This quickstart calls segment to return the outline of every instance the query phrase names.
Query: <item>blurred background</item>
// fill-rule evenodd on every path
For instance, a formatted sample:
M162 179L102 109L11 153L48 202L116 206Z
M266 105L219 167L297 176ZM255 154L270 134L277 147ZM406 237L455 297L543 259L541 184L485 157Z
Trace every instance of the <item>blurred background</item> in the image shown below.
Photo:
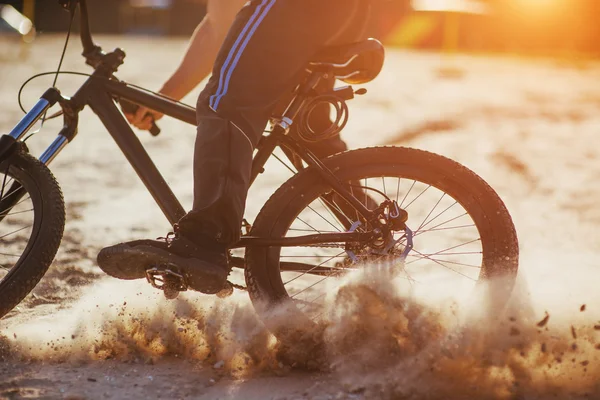
M387 45L421 49L444 49L448 51L487 52L500 52L562 55L587 54L596 56L600 54L600 25L597 20L600 15L600 1L596 0L374 0L375 11L370 25L371 35L384 41ZM90 0L90 4L93 32L98 33L109 33L178 36L189 35L205 13L205 0ZM2 20L3 30L28 30L22 27L11 27L5 20L11 19L9 9L15 9L29 18L38 33L64 31L68 25L68 14L60 9L54 0L3 0L0 4L11 7L3 7Z

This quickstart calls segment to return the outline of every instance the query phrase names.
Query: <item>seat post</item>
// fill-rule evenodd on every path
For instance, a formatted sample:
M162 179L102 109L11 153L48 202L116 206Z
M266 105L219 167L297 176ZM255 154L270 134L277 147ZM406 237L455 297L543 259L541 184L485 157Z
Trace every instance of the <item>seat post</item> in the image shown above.
M289 106L288 106L283 114L282 119L276 124L285 130L285 134L288 132L294 120L306 102L311 96L312 92L322 79L328 76L328 72L316 71L312 71L308 78L304 82L300 84L296 90L296 93Z

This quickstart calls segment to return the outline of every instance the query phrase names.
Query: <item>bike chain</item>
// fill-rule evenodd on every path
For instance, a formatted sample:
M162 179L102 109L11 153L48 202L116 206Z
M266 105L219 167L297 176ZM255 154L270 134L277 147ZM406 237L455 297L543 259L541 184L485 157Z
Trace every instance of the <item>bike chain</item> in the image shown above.
M228 283L235 289L246 291L248 290L246 286L240 285L230 282Z
M313 247L332 248L337 248L344 249L344 244L336 244L332 243L330 244L309 245L301 246L294 246L297 247ZM248 291L248 289L246 286L240 285L230 282L228 283L235 289L241 290L244 291Z

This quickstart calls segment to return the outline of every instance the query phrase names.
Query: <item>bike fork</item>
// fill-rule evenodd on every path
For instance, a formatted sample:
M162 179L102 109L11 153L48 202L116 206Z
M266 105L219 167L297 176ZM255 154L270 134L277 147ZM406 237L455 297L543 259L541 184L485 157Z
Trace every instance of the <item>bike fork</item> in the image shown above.
M52 88L47 90L33 107L21 120L8 135L15 140L20 140L34 125L50 107L52 107L60 98L60 94L57 89Z
M70 141L63 134L59 134L57 137L44 152L40 157L39 160L46 165L48 165L68 143Z
M3 135L0 139L0 162L2 162L10 157L19 147L18 143L31 129L47 110L60 101L62 97L57 89L52 88L47 90L33 107L11 131L8 135ZM76 115L75 119L65 116L67 122L59 135L42 155L40 161L47 165L68 142L69 134L75 131L74 125L70 122L76 122ZM4 196L0 201L0 222L20 200L25 195L26 191L15 179L7 191L8 195ZM1 191L4 193L4 186Z
M40 118L54 105L62 98L59 91L54 88L50 88L44 93L32 108L11 131L8 135L5 135L0 138L0 161L2 161L10 155L14 149L14 145L26 135ZM65 146L69 142L67 133L73 130L72 124L68 123L61 131L58 136L40 157L39 160L45 164L48 165Z

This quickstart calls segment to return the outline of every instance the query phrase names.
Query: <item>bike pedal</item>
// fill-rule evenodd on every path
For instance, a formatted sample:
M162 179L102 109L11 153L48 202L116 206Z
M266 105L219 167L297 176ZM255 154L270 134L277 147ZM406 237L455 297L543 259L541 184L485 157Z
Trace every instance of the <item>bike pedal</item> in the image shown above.
M178 296L179 292L186 291L188 287L186 282L184 276L166 267L162 266L160 267L154 267L146 270L146 277L148 282L155 288L163 291L164 294L167 299L174 299Z
M233 285L228 281L227 281L224 288L216 294L217 297L222 298L226 298L232 295L234 290Z

